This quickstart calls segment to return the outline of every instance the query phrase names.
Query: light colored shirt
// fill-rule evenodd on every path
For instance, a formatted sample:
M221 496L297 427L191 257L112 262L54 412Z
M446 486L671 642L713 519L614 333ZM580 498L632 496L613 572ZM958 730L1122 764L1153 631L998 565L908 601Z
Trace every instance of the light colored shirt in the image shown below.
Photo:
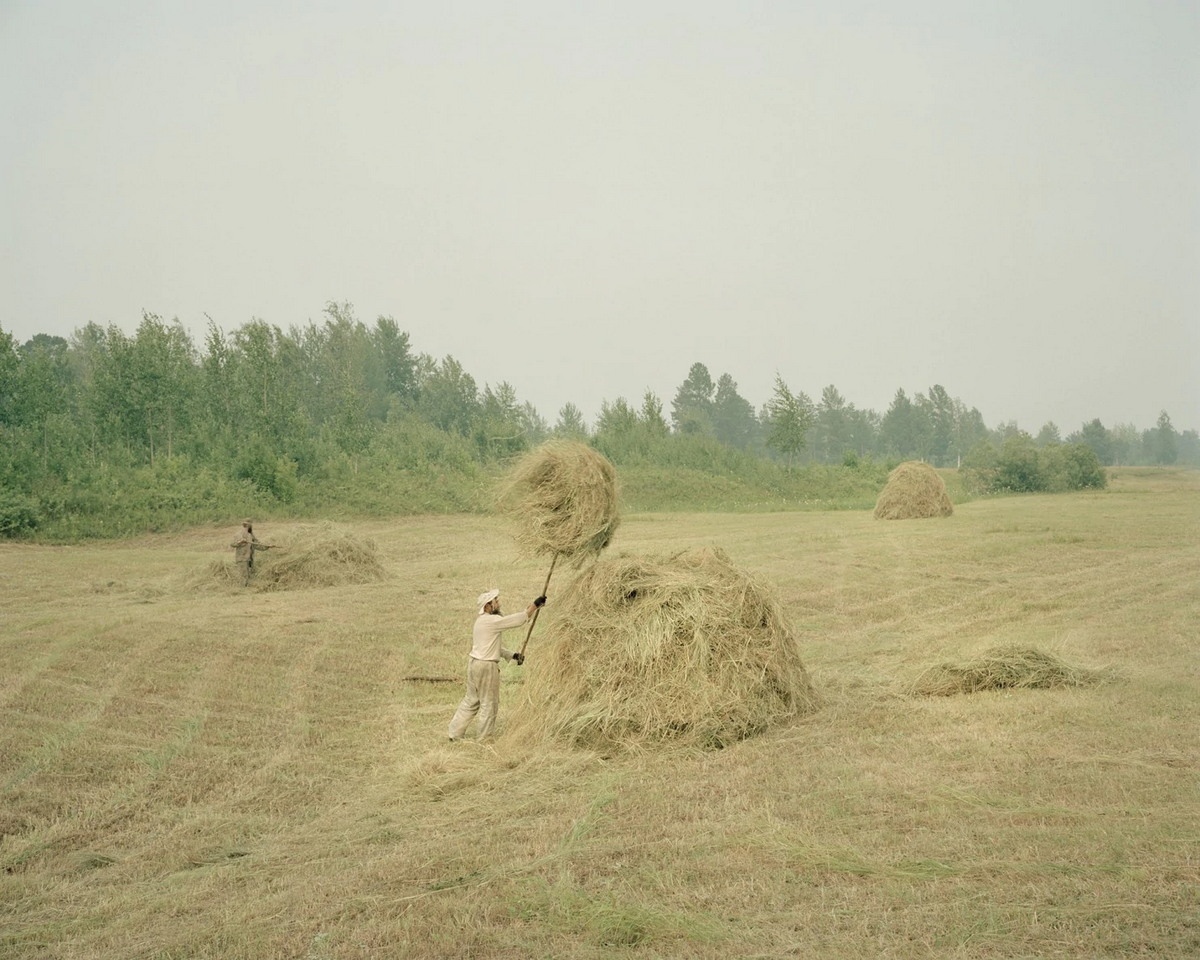
M528 621L528 614L526 610L504 616L493 614L480 614L474 624L472 649L470 655L473 659L495 661L512 658L513 653L501 646L501 632L522 625Z

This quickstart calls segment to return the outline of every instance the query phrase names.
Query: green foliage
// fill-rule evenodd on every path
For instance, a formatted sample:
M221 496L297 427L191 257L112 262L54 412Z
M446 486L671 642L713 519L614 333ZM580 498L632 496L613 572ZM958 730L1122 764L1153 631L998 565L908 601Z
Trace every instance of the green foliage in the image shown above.
M773 397L767 405L767 447L778 452L786 458L789 466L793 464L795 457L807 446L807 434L817 417L810 399L803 392L793 393L777 372Z
M1154 463L1161 465L1174 465L1178 459L1178 439L1167 411L1163 410L1160 414L1156 427L1152 432L1153 437L1152 444Z
M1040 448L1028 434L1017 432L1006 437L999 451L988 440L977 443L964 459L961 473L965 489L978 494L1044 492L1061 492L1084 489L1103 489L1107 484L1107 475L1095 452L1090 446L1081 443L1049 444Z
M551 431L536 409L507 381L478 388L475 379L451 355L439 360L413 352L408 335L388 316L369 326L356 319L352 304L329 301L321 321L285 330L254 318L228 336L211 320L199 351L179 323L144 312L133 334L89 322L67 339L39 334L21 346L0 329L0 487L9 492L7 527L50 538L120 535L199 522L222 522L245 512L299 515L314 511L372 515L487 508L484 489L506 460L541 442ZM654 478L653 487L635 488L638 503L670 508L772 509L819 503L870 506L888 469L908 455L952 465L966 449L962 490L989 492L1077 489L1104 485L1103 462L1200 463L1200 439L1195 430L1176 431L1164 410L1156 427L1141 433L1129 423L1108 430L1096 419L1062 445L1050 423L1034 445L1012 422L990 434L980 414L935 385L911 402L901 389L885 416L853 406L832 384L823 389L819 406L776 376L774 395L757 416L728 373L714 380L703 363L693 363L666 416L661 399L648 389L637 406L623 399L604 401L592 432L575 404L564 404L552 433L587 440L622 468Z
M40 519L39 507L32 498L0 485L0 537L12 538L31 532L38 526Z
M714 384L707 368L703 363L696 362L691 366L688 376L678 390L672 404L672 421L676 432L684 434L710 434L713 429Z

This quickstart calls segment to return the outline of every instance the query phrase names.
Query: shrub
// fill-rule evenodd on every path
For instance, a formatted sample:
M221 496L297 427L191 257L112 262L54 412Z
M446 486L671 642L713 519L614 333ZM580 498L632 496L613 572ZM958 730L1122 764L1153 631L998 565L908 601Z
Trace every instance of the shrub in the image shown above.
M0 536L9 537L16 537L33 530L38 525L40 518L38 506L30 497L0 486Z

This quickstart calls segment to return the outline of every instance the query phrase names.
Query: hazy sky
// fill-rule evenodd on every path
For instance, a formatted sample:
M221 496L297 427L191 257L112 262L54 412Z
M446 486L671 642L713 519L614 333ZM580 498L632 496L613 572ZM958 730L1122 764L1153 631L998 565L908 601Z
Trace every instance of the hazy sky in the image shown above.
M350 301L363 322L392 315L420 353L455 356L481 385L507 380L552 423L567 400L592 420L601 402L655 391L667 405L695 360L732 377L755 408L769 399L775 374L816 399L832 383L855 405L885 411L898 387L912 395L938 382L995 425L1012 419L1031 432L1053 419L1065 434L1092 418L1150 428L1165 407L1178 430L1200 426L1200 4L1194 0L972 0L728 2L228 2L0 0L0 326L22 342L37 332L67 336L89 321L135 330L143 310L183 321L200 345L208 314L228 334L255 316L283 328L321 320L326 301Z

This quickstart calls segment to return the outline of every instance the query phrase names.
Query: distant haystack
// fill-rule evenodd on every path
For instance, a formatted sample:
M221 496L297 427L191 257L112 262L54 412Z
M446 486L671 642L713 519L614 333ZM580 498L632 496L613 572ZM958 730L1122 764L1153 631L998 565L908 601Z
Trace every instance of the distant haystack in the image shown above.
M1037 649L1010 645L991 648L980 657L961 663L944 663L927 669L912 684L913 693L929 696L945 696L1003 689L1046 689L1087 686L1101 682L1106 676L1104 672L1071 666L1055 656Z
M664 559L626 557L599 561L575 580L547 611L553 622L543 641L530 651L524 693L508 727L513 735L530 740L545 736L599 748L667 741L718 748L815 709L817 700L790 629L769 590L738 570L720 550L700 549Z
M377 582L386 578L386 573L378 558L376 546L372 540L357 538L329 523L305 528L276 543L273 549L257 551L249 589L259 591L278 591ZM228 586L241 588L242 572L232 561L214 560L191 584L196 587Z
M953 507L943 480L933 467L920 461L909 461L899 465L890 474L886 484L877 501L874 512L875 519L911 519L949 516L953 514Z
M499 502L517 524L515 539L521 548L534 555L561 556L579 565L586 559L596 557L610 542L619 522L616 474L612 464L601 454L580 442L556 440L544 444L524 456L513 469L501 489Z
M378 558L376 545L372 540L358 538L327 523L316 527L304 529L268 554L259 553L256 557L256 568L252 586L261 591L287 590L379 582L386 578L386 573Z

